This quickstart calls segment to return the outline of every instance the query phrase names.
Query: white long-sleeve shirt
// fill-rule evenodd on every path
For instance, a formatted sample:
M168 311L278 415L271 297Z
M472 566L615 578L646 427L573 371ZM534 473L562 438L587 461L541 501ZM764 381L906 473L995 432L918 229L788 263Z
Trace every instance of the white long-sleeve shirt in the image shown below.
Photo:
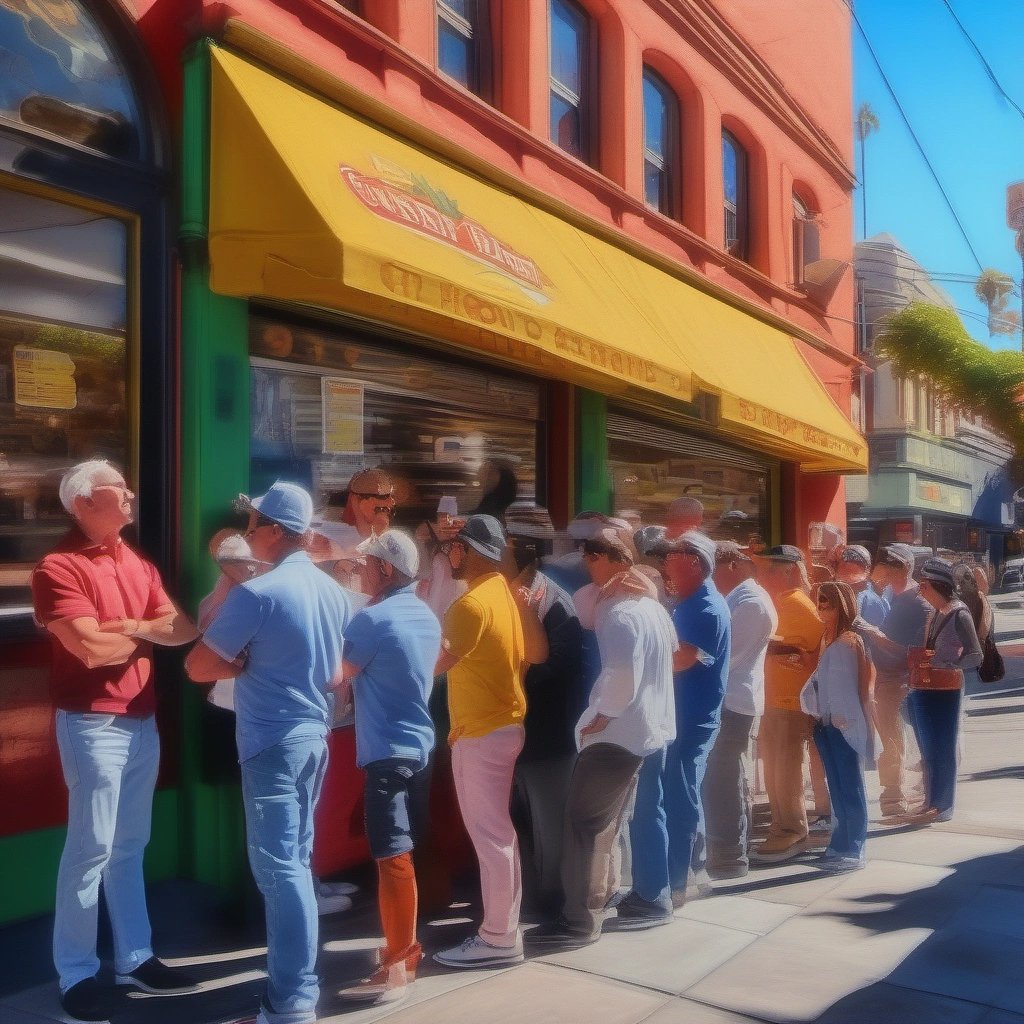
M653 598L631 596L602 600L596 605L594 622L601 662L601 672L592 689L589 705L577 724L577 744L580 749L593 743L612 743L642 757L659 750L676 736L672 657L679 644L672 621L662 606ZM612 719L604 730L583 737L579 732L599 714Z

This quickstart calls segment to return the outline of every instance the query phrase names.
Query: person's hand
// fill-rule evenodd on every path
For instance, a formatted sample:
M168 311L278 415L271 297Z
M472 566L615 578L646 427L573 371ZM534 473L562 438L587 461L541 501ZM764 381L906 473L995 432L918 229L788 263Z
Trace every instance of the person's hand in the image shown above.
M595 734L601 732L607 727L611 720L609 717L599 713L595 716L593 720L580 729L580 737Z

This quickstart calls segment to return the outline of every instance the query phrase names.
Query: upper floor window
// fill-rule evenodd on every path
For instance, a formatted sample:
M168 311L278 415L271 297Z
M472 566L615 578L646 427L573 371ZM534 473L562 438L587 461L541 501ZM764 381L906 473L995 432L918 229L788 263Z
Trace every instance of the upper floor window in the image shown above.
M645 68L643 75L644 154L644 187L646 203L667 216L677 216L678 194L679 106L675 95L662 77L649 68Z
M725 248L732 255L745 261L748 257L749 242L748 175L748 162L747 153L732 134L726 131L722 135L723 184L724 188L724 228Z
M550 139L559 147L580 159L589 161L593 146L590 123L592 118L593 92L591 61L592 27L587 14L571 0L550 0Z
M43 3L0 3L0 32L3 72L0 76L0 122L7 119L114 157L137 160L145 158L139 127L139 111L128 74L87 5L73 0Z
M819 230L816 215L797 193L792 193L793 229L792 247L793 259L793 283L798 287L804 285L806 268L820 259L820 251Z
M490 94L491 68L490 28L488 21L490 0L436 0L438 65L441 71L477 95L485 96Z

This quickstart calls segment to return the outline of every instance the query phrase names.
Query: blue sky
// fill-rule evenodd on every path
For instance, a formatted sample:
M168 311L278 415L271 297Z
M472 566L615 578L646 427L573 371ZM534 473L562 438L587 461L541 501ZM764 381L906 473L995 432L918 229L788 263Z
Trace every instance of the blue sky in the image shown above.
M961 221L983 267L993 267L1011 275L1018 284L1018 294L1010 302L1020 308L1021 261L1005 218L1005 188L1009 182L1024 180L1024 119L999 92L941 0L855 0L856 14L937 175ZM861 34L854 24L854 110L867 101L880 120L880 130L866 140L867 235L884 231L893 235L925 269L936 274L977 275L978 266L881 77ZM1020 0L950 0L952 7L1008 94L1024 109L1024 2ZM936 282L952 296L971 335L993 348L1021 348L1020 335L988 337L984 306L974 297L972 284L958 284L938 278ZM858 187L854 205L856 238L862 235L862 194ZM857 148L857 173L861 170Z

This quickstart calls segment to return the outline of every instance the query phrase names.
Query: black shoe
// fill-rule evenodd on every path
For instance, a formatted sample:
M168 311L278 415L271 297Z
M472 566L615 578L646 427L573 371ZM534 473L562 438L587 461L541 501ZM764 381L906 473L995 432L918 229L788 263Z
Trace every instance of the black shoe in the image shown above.
M608 931L641 930L668 924L674 920L671 907L643 899L635 892L630 892L618 905L616 918L607 920L605 927Z
M589 935L575 930L566 922L560 919L554 922L540 925L524 933L524 942L531 947L541 947L563 949L572 949L581 948L597 942L600 937L600 933Z
M94 976L76 983L59 997L63 1011L69 1017L80 1021L97 1022L105 1022L109 1020L109 1014L105 1006L104 991Z
M117 985L130 985L149 993L160 995L182 994L196 991L198 987L196 979L180 969L168 967L155 957L151 957L131 972L124 974L117 974L115 979Z

